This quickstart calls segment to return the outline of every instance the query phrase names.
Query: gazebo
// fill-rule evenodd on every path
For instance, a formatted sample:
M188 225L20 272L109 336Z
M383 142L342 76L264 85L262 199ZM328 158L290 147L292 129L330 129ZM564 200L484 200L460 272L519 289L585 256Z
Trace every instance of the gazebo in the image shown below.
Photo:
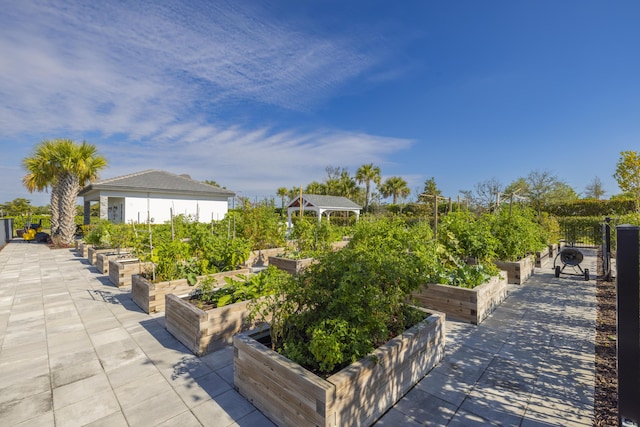
M311 211L316 212L319 222L322 218L322 215L326 213L327 219L334 212L353 212L356 216L356 222L359 218L361 207L346 197L306 194L302 194L289 203L288 208L288 227L292 228L292 213L296 211Z

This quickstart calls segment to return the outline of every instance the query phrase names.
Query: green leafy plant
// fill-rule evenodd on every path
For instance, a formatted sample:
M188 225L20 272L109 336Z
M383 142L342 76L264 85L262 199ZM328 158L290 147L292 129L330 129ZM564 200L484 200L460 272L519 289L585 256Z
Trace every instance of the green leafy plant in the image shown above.
M178 216L173 219L173 223L152 226L151 231L143 230L136 232L138 236L135 244L136 252L143 260L153 262L155 266L155 278L150 278L155 281L165 281L186 278L190 284L195 284L198 276L224 271L234 270L247 259L250 253L250 242L242 238L229 238L224 222L219 222L207 224L198 222L188 217Z
M439 242L444 245L448 252L461 258L466 259L470 257L480 261L487 261L494 258L499 242L493 234L491 228L491 224L487 221L480 221L474 213L467 211L459 211L457 212L452 212L442 218L439 224Z
M243 238L251 243L251 248L257 250L284 246L285 242L286 223L273 207L260 205L258 206L252 206L248 204L243 204L243 208L230 212L224 220L231 235Z
M368 354L375 348L424 318L424 314L405 305L407 295L419 287L432 272L437 252L428 226L409 227L401 221L388 219L375 221L360 221L349 244L342 251L324 253L317 264L311 266L302 274L280 282L276 293L255 306L252 315L264 318L272 314L271 335L273 348L290 359L322 375L328 375Z
M91 226L88 230L84 236L84 241L92 245L97 248L108 248L112 247L112 243L111 238L113 232L114 226L110 221L106 220L101 220L96 224Z
M290 280L290 275L272 266L254 275L238 275L237 278L230 277L226 277L224 286L218 287L212 276L204 278L199 282L197 295L198 299L204 303L210 304L216 307L221 307L238 302L257 299L266 295L273 294L279 286L279 282Z
M501 209L498 213L492 214L485 214L481 217L481 221L487 221L493 234L499 242L495 250L497 258L504 261L516 261L525 256L543 248L547 245L547 239L541 225L537 222L535 213L531 209L517 206L513 206L512 209Z
M429 278L429 283L442 284L467 288L471 289L488 282L491 277L500 274L500 270L493 263L484 261L471 265L455 256L445 256L441 260L442 262L435 268L433 273Z

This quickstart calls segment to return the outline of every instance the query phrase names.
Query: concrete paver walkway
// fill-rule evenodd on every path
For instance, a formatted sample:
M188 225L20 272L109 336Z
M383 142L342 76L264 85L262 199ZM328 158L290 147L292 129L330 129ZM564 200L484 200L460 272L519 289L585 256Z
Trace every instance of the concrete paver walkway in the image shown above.
M50 250L46 246L14 240L0 252L0 425L59 426L92 425L116 426L157 425L202 426L270 426L274 425L233 389L233 350L229 347L198 359L164 329L163 314L148 316L132 302L129 290L118 289L73 250ZM556 279L550 270L541 270L523 286L511 286L509 298L480 326L447 321L447 357L376 424L381 426L412 425L472 426L477 425L551 426L592 425L594 393L595 282L563 277ZM595 250L582 263L595 272Z

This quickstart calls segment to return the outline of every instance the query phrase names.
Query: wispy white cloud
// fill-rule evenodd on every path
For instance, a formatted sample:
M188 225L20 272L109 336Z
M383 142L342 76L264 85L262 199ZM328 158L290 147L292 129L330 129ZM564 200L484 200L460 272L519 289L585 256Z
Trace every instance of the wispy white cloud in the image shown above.
M192 113L196 104L216 105L220 109L229 104L251 101L294 110L305 110L332 95L346 81L355 77L380 61L378 57L360 52L362 40L341 38L337 35L318 35L295 28L295 23L280 22L261 7L251 3L202 2L196 8L169 2L87 2L53 2L15 2L0 21L4 29L0 44L5 59L0 64L4 83L0 83L0 92L13 102L0 106L2 114L10 125L3 132L21 132L33 118L52 125L63 123L75 130L100 129L105 131L134 133L138 123L179 117ZM141 137L154 129L150 127L136 133Z
M344 84L375 68L377 73L385 58L385 48L356 33L327 33L308 27L309 23L280 19L262 2L206 1L196 3L140 1L135 2L44 0L6 3L0 18L0 53L0 99L0 142L51 137L90 138L110 160L109 176L152 167L187 173L202 179L212 179L243 191L269 195L278 186L323 179L325 165L356 166L365 162L383 163L388 154L408 148L410 141L333 129L302 130L295 126L289 130L273 130L251 114L253 107L306 112L338 93ZM19 164L31 147L13 150L0 166ZM19 184L19 177L13 176L0 186L0 200L9 186ZM228 119L241 110L242 123Z
M335 166L348 167L352 173L363 163L373 162L383 167L387 163L386 158L391 153L409 148L413 142L404 139L379 137L363 134L324 130L311 133L273 132L265 128L248 132L237 128L218 129L208 125L180 137L178 144L173 140L155 141L155 149L150 151L148 146L128 145L106 145L100 149L110 160L109 177L129 172L133 169L159 168L178 173L190 173L194 179L212 179L234 190L253 195L273 195L279 186L304 185L315 180L322 181L325 177L325 166Z

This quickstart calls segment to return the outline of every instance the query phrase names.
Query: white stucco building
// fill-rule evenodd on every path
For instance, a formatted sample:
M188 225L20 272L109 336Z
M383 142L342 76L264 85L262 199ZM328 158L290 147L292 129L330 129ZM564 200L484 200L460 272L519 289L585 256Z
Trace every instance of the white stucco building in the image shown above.
M170 220L171 215L189 215L201 222L208 222L212 220L222 220L227 213L229 197L236 196L234 192L193 180L187 175L178 175L158 170L148 170L92 183L81 190L78 195L84 199L84 222L89 223L90 204L97 201L100 205L100 218L109 220L114 223L145 223L149 220L153 223L163 223Z

